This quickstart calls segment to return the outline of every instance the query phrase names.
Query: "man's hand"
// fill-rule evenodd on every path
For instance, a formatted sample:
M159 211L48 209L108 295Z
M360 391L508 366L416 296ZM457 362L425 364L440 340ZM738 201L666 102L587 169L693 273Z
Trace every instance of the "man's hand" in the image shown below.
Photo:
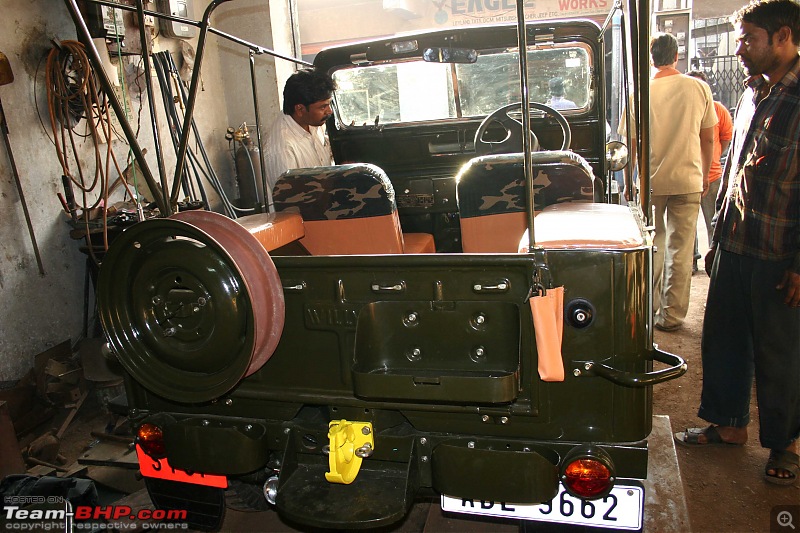
M784 274L782 281L775 288L779 290L786 289L786 295L784 301L785 304L791 307L800 307L800 274L787 270Z
M703 176L703 188L702 192L701 197L705 197L708 193L710 184L709 180L707 176Z
M704 259L704 267L707 274L710 277L716 253L716 245L712 245L708 251Z

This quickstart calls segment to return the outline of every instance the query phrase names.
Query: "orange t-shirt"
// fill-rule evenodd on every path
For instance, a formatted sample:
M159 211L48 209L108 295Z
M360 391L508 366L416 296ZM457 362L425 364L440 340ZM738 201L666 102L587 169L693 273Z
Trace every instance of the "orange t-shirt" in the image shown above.
M722 142L728 142L732 139L733 129L733 125L731 115L722 103L715 101L713 103L718 122L714 129L714 148L711 166L709 172L709 182L713 182L721 178L722 174L722 169L720 161L722 154Z

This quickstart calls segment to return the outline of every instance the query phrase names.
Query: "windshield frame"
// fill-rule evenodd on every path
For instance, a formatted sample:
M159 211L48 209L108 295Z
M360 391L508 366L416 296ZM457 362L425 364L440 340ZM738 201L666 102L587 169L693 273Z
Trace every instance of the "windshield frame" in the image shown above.
M334 70L332 74L339 87L334 96L337 123L351 127L373 125L410 125L421 122L480 118L502 106L520 101L518 86L518 47L495 47L479 51L478 62L466 64L456 63L429 63L419 57L405 58L398 60L352 64ZM591 46L577 40L528 46L528 61L532 64L538 63L546 67L529 74L529 84L536 89L537 97L530 100L554 107L566 115L587 113L597 100L592 89L595 66ZM565 107L557 100L558 105L552 104L549 87L551 81L562 88ZM403 78L418 77L413 84L403 83ZM571 72L564 69L577 62ZM350 95L356 95L356 99L349 101ZM371 97L370 90L379 93ZM383 102L388 102L388 114Z
M443 29L332 46L321 50L314 59L315 67L333 75L338 70L361 66L398 63L404 60L420 60L426 48L447 46L485 50L511 49L518 46L516 24L504 23ZM582 18L569 20L527 21L528 48L556 47L573 45L586 49L590 63L590 88L591 100L586 107L566 113L595 117L602 101L601 86L602 69L598 68L602 58L601 27L594 20ZM329 124L329 133L334 134L334 130L417 127L425 123L432 124L479 120L481 116L465 116L459 118L445 118L420 122L388 123L374 123L374 114L371 121L361 121L357 126L343 122L340 116L334 115ZM396 43L404 43L414 40L418 46L411 50L406 49L396 53L390 52ZM514 88L516 101L520 101L518 88Z
M334 94L336 124L348 127L387 126L412 126L417 123L480 118L505 105L521 101L518 86L518 47L497 47L479 51L478 62L473 64L425 62L421 57L414 57L344 65L331 72L339 87ZM548 83L556 78L568 87L563 97L567 103L565 107L552 105L565 115L579 115L589 112L598 99L593 90L596 66L591 46L584 42L577 40L544 46L528 45L528 62L551 62L551 66L528 76L530 85L535 88L538 96L530 100L551 106ZM507 71L505 83L501 79L496 82L484 74L493 70ZM578 63L572 71L564 70L571 61ZM403 78L416 78L412 84L402 82ZM380 90L375 96L370 96L370 88ZM566 63L559 69L554 63L562 60ZM492 66L487 65L487 58L498 62ZM427 102L423 107L417 104L423 99ZM389 102L388 115L383 102ZM463 84L464 80L475 81L469 85ZM417 109L408 109L409 103ZM351 101L350 95L358 95ZM471 95L476 95L472 103ZM421 92L420 81L424 86Z

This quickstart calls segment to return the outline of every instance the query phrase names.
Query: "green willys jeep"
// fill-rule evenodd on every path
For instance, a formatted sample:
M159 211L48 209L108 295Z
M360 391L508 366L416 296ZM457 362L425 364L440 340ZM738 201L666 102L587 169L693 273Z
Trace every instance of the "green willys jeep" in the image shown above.
M586 19L456 28L344 45L320 51L315 67L331 73L338 83L334 114L326 127L337 165L285 173L271 192L274 210L233 220L209 211L186 211L132 225L110 246L99 275L98 310L112 355L124 368L129 416L136 423L140 466L153 502L159 507L189 510L191 525L208 529L220 528L227 493L257 510L271 508L300 526L338 529L388 527L404 518L415 500L436 497L445 511L633 530L642 529L653 385L682 375L687 367L680 357L661 352L652 343L652 257L645 143L637 148L643 161L641 195L628 183L630 203L622 200L614 173L626 164L625 146L609 138L615 120L613 103L637 95L628 123L640 127L637 138L647 140L647 63L626 64L647 46L648 13L638 13L635 1L625 7L628 24L610 16L604 27ZM565 97L550 101L551 85L564 87ZM614 40L609 29L623 27L625 38ZM533 311L541 302L552 301L548 312Z

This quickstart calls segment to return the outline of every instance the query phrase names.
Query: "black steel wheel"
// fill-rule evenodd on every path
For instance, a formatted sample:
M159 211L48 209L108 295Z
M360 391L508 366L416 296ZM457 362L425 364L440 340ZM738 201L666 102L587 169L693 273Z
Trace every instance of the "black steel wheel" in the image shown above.
M215 399L231 390L248 371L253 355L256 335L251 294L235 261L220 244L203 231L187 223L168 219L156 219L135 224L117 238L107 253L99 274L97 297L100 319L111 347L126 370L147 389L167 399L187 403L201 403Z

